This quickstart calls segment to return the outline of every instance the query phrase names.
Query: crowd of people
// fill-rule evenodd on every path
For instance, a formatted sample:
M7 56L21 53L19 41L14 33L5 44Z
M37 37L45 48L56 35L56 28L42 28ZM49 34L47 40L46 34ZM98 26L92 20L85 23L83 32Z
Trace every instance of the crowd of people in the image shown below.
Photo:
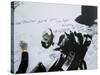
M59 38L58 42L57 46L58 44L57 48L53 49L55 51L60 51L61 53L59 60L55 60L57 61L52 65L48 71L48 72L53 71L61 71L65 70L63 68L64 63L66 66L66 70L74 70L83 69L87 69L86 63L84 59L84 57L87 51L90 44L91 44L92 36L88 35L82 35L81 33L71 32L69 33L71 34L67 34L65 31L64 34L62 34ZM28 53L28 44L23 41L20 41L20 46L22 50L22 54L21 61L18 71L15 73L25 73L27 69L28 65L29 58ZM43 40L41 40L41 46L44 48L48 48L52 45L54 45L53 40L53 38L55 38L51 29L49 29L50 33L51 34L47 33L43 34ZM39 62L36 67L31 71L34 72L45 72L47 71L45 67L42 62Z
M70 31L70 33L64 32L60 35L57 45L57 47L52 50L55 51L59 51L61 53L60 58L56 60L54 64L48 69L50 70L46 70L46 66L43 66L45 65L41 62L38 62L37 65L31 72L43 72L58 71L71 70L75 70L82 69L80 70L87 69L86 61L84 59L85 56L89 46L90 46L92 39L92 35L86 34L82 35L84 34L77 32L73 31L75 32ZM91 26L96 23L93 21L96 19L97 19L97 9L96 7L86 6L82 6L82 15L77 18L76 17L76 22L78 22L78 23L86 25L90 27ZM18 69L16 73L25 73L29 64L28 61L29 61L28 44L26 42L22 41L20 41L20 46L22 50L21 62ZM49 33L47 32L42 35L41 46L46 49L48 50L50 46L53 46L55 44L54 41L55 36L52 31L52 29L48 29L49 31ZM90 11L96 11L95 13L93 12L93 13Z

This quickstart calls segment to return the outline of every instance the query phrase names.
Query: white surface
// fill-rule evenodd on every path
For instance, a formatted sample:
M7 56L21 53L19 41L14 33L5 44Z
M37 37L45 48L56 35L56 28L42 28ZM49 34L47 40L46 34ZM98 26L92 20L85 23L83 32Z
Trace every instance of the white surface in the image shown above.
M10 40L11 42L10 37L10 25L11 27L10 22L10 1L8 0L1 0L0 3L0 11L1 9L0 14L0 36L1 34L0 39L0 74L3 75L12 75L8 72L10 72L10 58L9 60L10 56L10 49L11 51L10 46ZM86 1L80 0L41 0L43 1L39 0L32 0L34 1L49 2L61 3L72 4L85 4L94 5L98 5L99 7L100 1L100 0L91 0L93 1L89 0L84 0ZM100 73L100 67L99 69L94 71L95 70L81 71L73 71L67 72L69 71L65 72L61 72L47 73L42 73L41 75L55 75L55 74L59 75L63 75L67 74L74 75L72 74L77 75L89 75L87 74L95 75L93 74L99 75ZM100 59L99 49L98 50L98 55ZM40 74L41 73L37 74L35 75L40 75ZM100 19L98 20L99 22L100 20ZM100 62L100 60L97 61ZM97 65L100 66L100 64ZM29 74L32 75L34 74ZM100 16L99 14L98 16ZM98 30L99 32L99 29ZM100 40L99 41L100 43Z

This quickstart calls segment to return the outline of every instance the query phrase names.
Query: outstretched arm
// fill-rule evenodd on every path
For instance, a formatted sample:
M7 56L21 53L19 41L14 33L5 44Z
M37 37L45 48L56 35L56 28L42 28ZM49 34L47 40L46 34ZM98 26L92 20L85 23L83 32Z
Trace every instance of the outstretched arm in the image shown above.
M27 43L26 43L22 41L20 42L20 46L22 50L21 62L19 67L16 73L25 73L27 69L28 65L28 56L27 47Z

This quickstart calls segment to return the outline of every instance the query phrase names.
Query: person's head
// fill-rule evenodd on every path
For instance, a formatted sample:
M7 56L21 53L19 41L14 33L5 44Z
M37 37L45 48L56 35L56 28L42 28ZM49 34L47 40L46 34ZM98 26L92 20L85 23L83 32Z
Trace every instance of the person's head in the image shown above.
M97 6L81 6L81 15L76 18L75 21L79 23L90 27L91 26L94 24L96 24L98 23L94 21L97 19Z
M44 47L48 48L53 42L53 37L54 37L51 29L47 29L49 30L44 31L42 37L42 41L41 42L43 47Z
M48 43L49 42L51 37L49 33L45 32L47 33L44 33L42 37L44 42Z

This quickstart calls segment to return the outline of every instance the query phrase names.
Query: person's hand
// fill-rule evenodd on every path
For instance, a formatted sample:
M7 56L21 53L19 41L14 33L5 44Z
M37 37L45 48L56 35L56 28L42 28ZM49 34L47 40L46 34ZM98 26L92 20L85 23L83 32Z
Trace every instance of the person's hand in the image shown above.
M79 33L74 32L75 36L78 38L78 43L79 45L83 45L84 47L88 48L91 43L92 39L92 36L87 34L81 35L83 34Z
M20 41L20 46L22 50L23 51L27 51L27 43L23 41Z

